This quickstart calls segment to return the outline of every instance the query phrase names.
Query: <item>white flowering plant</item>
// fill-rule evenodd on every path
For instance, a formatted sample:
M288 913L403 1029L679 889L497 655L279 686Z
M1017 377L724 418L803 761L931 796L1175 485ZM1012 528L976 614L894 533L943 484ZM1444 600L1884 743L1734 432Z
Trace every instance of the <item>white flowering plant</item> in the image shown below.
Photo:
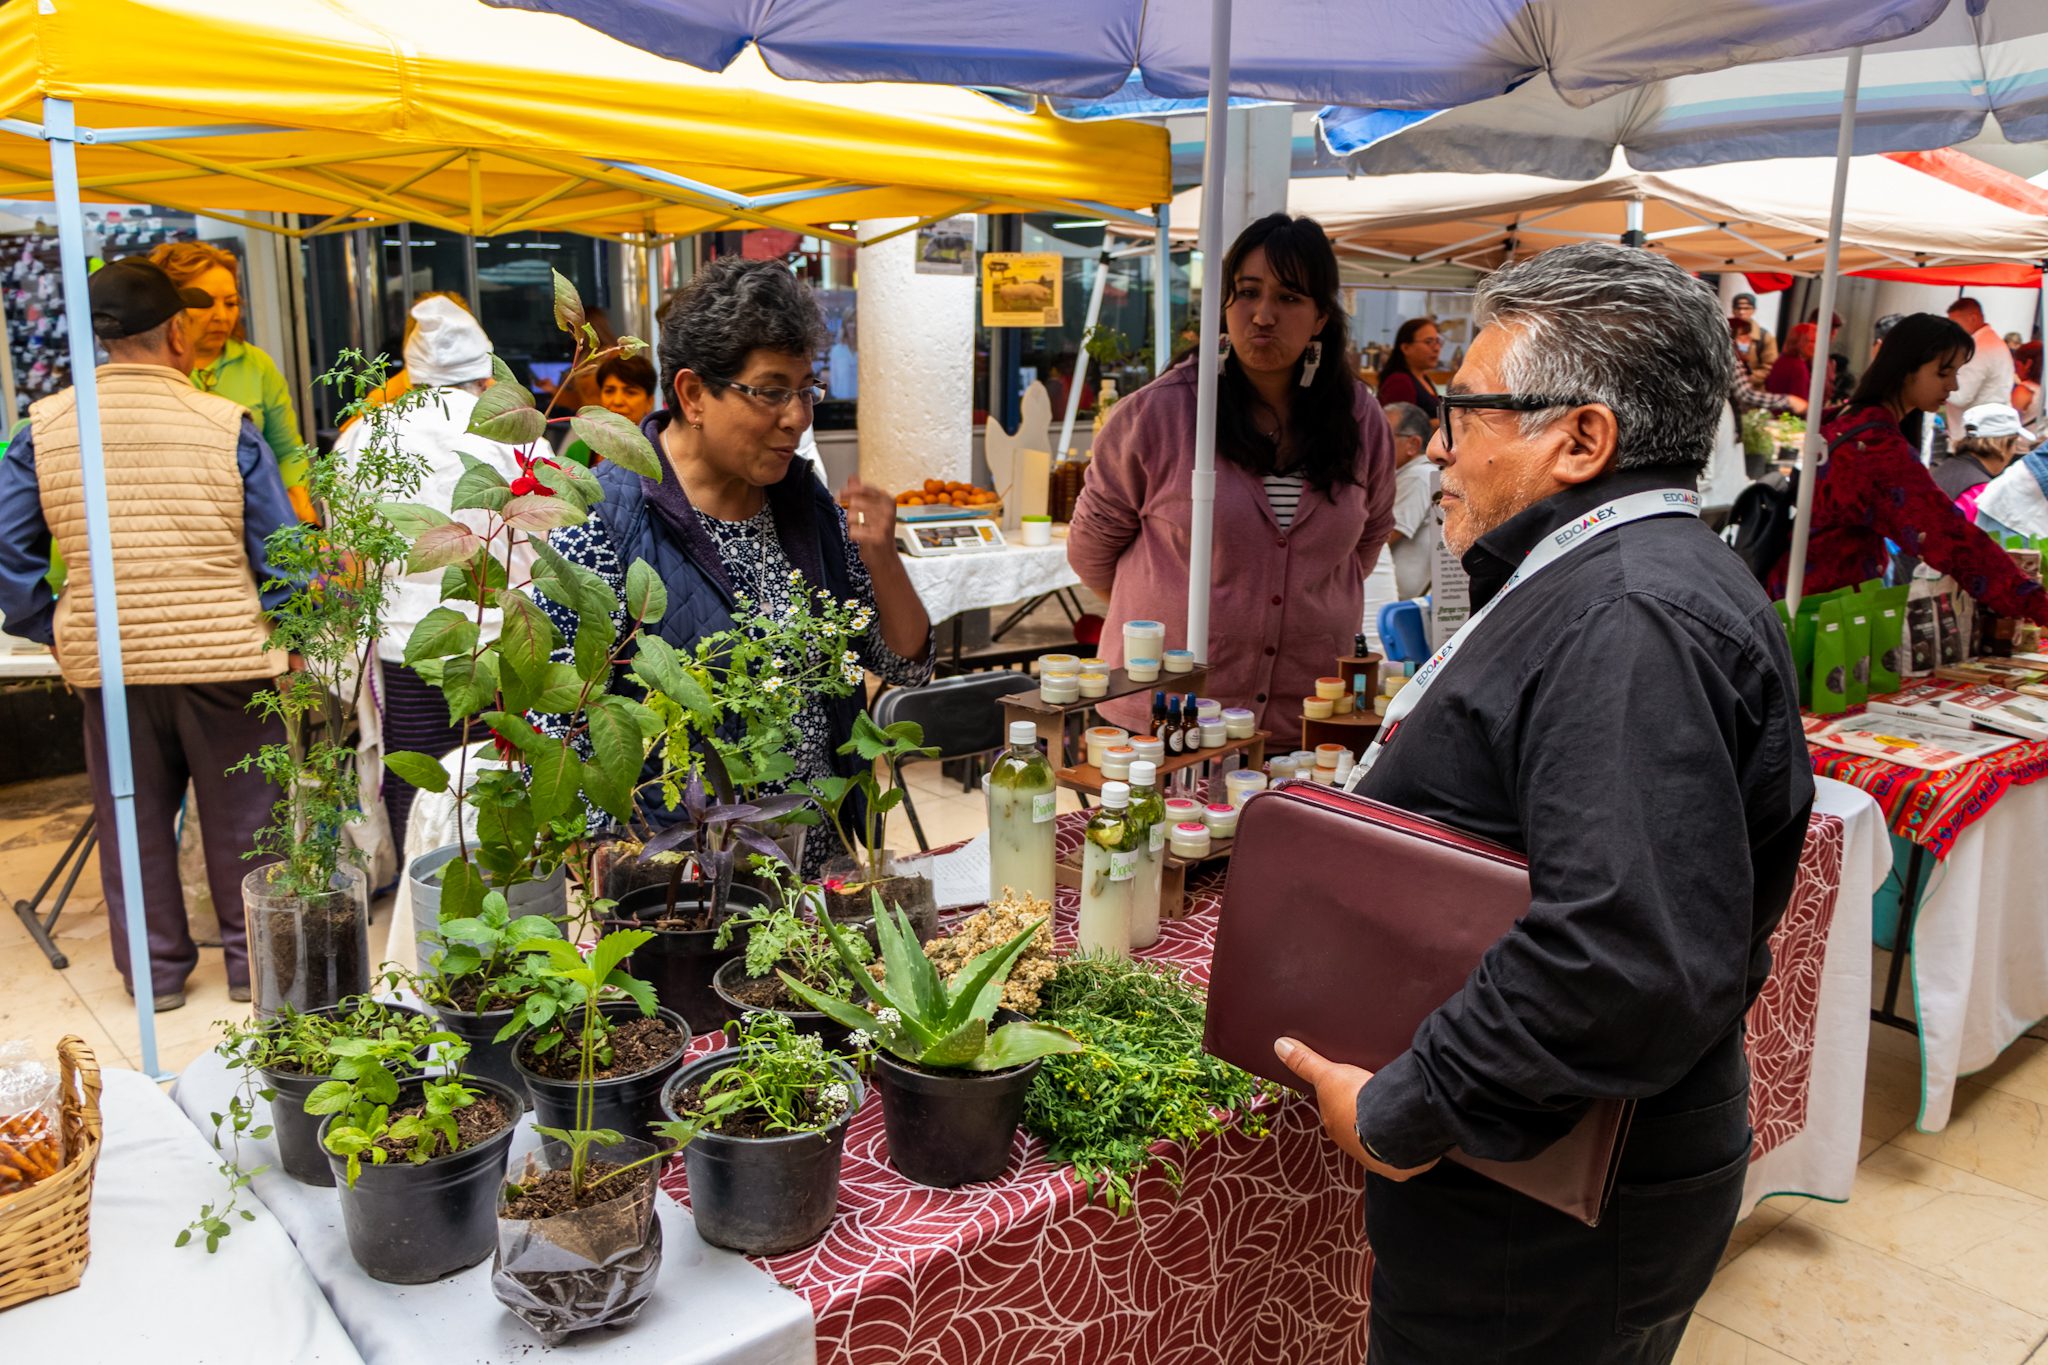
M859 1085L850 1084L842 1068L846 1061L827 1050L816 1036L798 1031L785 1015L758 1011L729 1026L731 1063L714 1071L693 1089L678 1097L680 1118L653 1125L654 1131L674 1142L679 1150L704 1132L718 1132L728 1121L743 1120L764 1134L815 1132L829 1128L857 1110L860 1099Z
M871 895L885 976L880 982L863 969L855 933L836 924L821 910L821 921L843 963L871 1001L872 1012L813 989L783 971L780 978L791 995L845 1027L861 1032L899 1059L923 1068L987 1072L1012 1068L1050 1054L1080 1051L1084 1045L1064 1029L1027 1020L990 1027L1009 975L1041 926L1035 921L1006 942L982 952L950 977L942 978L917 941L907 914L884 905L878 893Z

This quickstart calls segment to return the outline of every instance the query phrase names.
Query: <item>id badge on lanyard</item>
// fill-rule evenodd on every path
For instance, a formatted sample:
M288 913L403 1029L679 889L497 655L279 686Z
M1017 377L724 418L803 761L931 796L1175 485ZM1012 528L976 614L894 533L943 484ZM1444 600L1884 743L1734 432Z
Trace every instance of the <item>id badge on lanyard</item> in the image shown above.
M1346 789L1353 791L1396 735L1403 722L1489 614L1515 590L1545 568L1604 533L1631 522L1660 516L1681 514L1699 516L1703 500L1697 492L1679 489L1657 489L1629 495L1604 504L1547 536L1534 547L1498 592L1438 649L1391 702L1377 735L1347 779Z

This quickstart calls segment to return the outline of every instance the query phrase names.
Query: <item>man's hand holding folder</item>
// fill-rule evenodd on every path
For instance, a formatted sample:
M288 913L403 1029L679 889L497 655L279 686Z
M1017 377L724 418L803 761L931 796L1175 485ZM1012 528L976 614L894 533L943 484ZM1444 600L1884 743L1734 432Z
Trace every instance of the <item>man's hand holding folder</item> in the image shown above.
M1296 1040L1284 1037L1274 1040L1274 1051L1282 1063L1314 1088L1325 1132L1348 1154L1375 1174L1400 1183L1434 1168L1435 1160L1417 1167L1397 1168L1385 1164L1366 1149L1357 1130L1357 1099L1373 1073L1363 1068L1331 1061Z

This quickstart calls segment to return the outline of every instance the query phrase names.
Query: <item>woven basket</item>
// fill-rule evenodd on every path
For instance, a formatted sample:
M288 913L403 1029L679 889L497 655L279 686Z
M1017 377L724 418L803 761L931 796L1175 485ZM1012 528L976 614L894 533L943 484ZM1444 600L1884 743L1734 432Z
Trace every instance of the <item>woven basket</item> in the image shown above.
M93 1052L78 1036L67 1036L59 1043L61 1131L68 1159L57 1174L14 1194L0 1197L0 1309L77 1287L89 1258L89 1219L95 1169L101 1146L100 1071Z

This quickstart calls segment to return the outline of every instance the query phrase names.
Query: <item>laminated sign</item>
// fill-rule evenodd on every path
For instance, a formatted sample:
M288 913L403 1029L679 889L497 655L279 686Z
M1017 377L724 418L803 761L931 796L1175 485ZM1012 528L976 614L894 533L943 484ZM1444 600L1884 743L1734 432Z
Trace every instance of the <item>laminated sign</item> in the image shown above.
M914 269L917 274L971 277L974 273L975 219L973 215L957 215L920 226L917 233L917 256Z
M990 253L981 256L982 324L989 327L1054 327L1062 325L1062 291L1064 258L1057 253Z

